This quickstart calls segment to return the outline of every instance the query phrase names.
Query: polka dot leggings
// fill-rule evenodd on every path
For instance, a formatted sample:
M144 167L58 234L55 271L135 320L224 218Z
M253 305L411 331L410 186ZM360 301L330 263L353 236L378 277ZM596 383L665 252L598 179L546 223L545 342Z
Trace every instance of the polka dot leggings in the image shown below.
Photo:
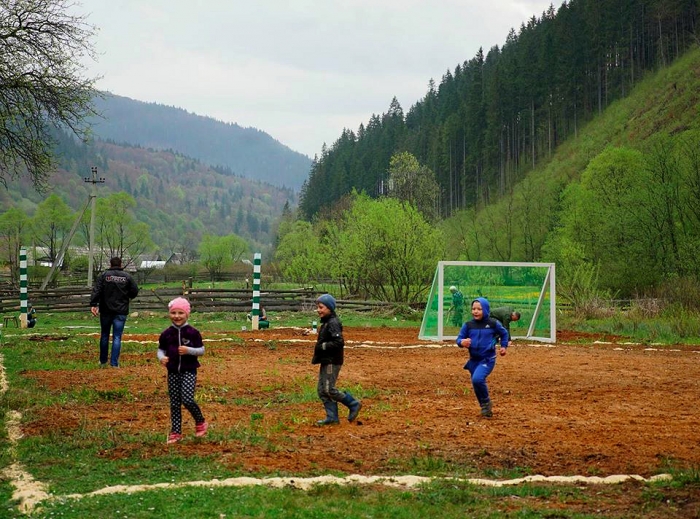
M194 399L197 374L195 370L188 372L168 372L168 390L170 399L171 421L171 432L181 434L182 432L182 420L181 407L184 406L191 414L197 424L203 423L205 419L198 405Z

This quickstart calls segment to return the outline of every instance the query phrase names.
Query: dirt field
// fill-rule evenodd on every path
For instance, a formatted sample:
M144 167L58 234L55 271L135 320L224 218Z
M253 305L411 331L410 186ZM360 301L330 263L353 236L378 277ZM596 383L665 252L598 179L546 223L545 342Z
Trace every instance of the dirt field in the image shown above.
M288 396L298 394L301 386L315 385L317 367L309 364L315 336L304 336L300 329L284 328L207 337L206 351L199 374L197 398L211 426L209 438L194 440L192 418L183 411L185 440L172 448L203 454L215 453L233 467L295 475L339 471L362 474L392 474L406 472L429 463L459 462L496 477L513 467L544 475L588 475L637 474L647 477L664 470L669 462L682 467L700 464L700 345L657 348L625 343L614 337L589 337L560 332L558 345L517 342L499 362L488 380L495 408L492 420L481 417L464 364L467 352L452 345L419 341L417 329L365 329L345 327L346 357L338 387L361 387L358 396L364 396L360 423L318 428L312 424L324 415L321 403L290 403ZM168 434L169 412L164 369L155 360L156 336L124 335L121 369L55 372L25 372L55 392L79 385L116 395L113 401L86 406L62 407L25 427L24 434L38 434L50 427L74 434L77 422L89 428L109 423L117 433L137 434L144 430ZM153 355L130 353L129 341L153 341ZM111 458L125 456L132 443L102 453ZM136 398L132 403L123 398L124 387ZM152 445L154 455L161 455L164 444ZM234 428L239 436L224 440Z

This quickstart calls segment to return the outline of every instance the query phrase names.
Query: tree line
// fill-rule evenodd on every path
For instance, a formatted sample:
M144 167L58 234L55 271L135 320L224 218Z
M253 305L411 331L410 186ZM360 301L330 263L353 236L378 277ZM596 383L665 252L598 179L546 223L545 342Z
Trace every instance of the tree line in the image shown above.
M59 262L60 268L69 268L75 271L87 271L87 254L74 251L81 247L85 250L90 241L91 211L87 206L83 212L73 212L58 194L51 194L38 206L34 216L30 217L18 208L12 207L0 216L0 263L8 265L15 280L19 270L19 256L21 248L31 249L32 264ZM111 257L122 257L125 268L131 265L140 266L139 259L154 248L149 225L137 219L135 212L136 200L126 192L118 192L96 200L94 244L95 266L96 271L106 268ZM204 233L200 241L180 253L181 261L204 267L212 280L217 279L223 271L242 259L250 249L248 241L234 234L220 236Z
M434 172L439 186L438 211L444 218L457 210L492 201L503 195L540 160L550 158L555 148L569 137L578 135L583 124L599 114L614 101L627 95L636 83L649 72L669 64L697 41L698 3L694 0L569 0L556 9L552 6L538 18L533 16L516 31L511 29L502 47L495 46L485 53L481 48L475 56L445 73L438 86L431 79L426 95L405 113L397 99L393 99L386 113L373 116L355 131L345 129L335 143L322 149L321 156L315 158L310 175L302 188L300 205L302 217L310 218L355 189L373 196L380 196L392 155L406 150Z

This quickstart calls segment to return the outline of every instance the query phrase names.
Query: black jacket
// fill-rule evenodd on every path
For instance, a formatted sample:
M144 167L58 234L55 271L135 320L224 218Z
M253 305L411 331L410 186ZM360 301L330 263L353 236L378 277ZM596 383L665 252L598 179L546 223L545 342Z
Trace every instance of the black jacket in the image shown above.
M329 315L321 319L321 325L318 331L318 336L312 360L312 364L327 364L342 365L344 360L344 341L342 333L342 323L334 312Z
M92 290L90 305L92 307L98 306L101 313L108 313L118 315L127 315L129 312L129 302L139 294L139 288L131 275L119 268L110 268L98 276Z
M197 329L188 324L186 324L180 328L173 325L162 332L159 338L159 349L162 350L169 359L167 366L168 371L175 372L196 371L200 366L197 356L190 354L180 355L178 351L179 346L182 345L192 348L201 349L203 354L204 345L201 334Z

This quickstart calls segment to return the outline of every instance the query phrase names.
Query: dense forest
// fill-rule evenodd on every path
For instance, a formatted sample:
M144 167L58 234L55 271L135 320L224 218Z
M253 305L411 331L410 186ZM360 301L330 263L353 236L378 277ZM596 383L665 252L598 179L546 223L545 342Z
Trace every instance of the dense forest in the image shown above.
M431 79L428 92L405 113L395 98L386 113L373 116L355 132L348 129L313 163L310 176L302 188L300 208L308 219L355 189L376 196L383 193L391 156L399 152L409 152L434 172L439 186L438 211L444 218L457 210L492 201L505 194L540 161L550 159L556 147L570 137L578 135L583 124L600 114L617 99L624 98L647 73L668 65L698 40L698 0L569 0L556 9L552 6L538 18L533 16L516 31L511 29L502 47L495 46L485 53L482 49L471 59L446 72L437 86Z
M98 139L162 150L170 150L199 160L205 164L226 169L239 176L297 190L309 174L311 159L287 147L263 131L255 128L245 128L233 123L225 123L211 118L190 113L183 109L152 103L147 103L107 93L94 98L95 107L100 116L88 118L91 130Z

